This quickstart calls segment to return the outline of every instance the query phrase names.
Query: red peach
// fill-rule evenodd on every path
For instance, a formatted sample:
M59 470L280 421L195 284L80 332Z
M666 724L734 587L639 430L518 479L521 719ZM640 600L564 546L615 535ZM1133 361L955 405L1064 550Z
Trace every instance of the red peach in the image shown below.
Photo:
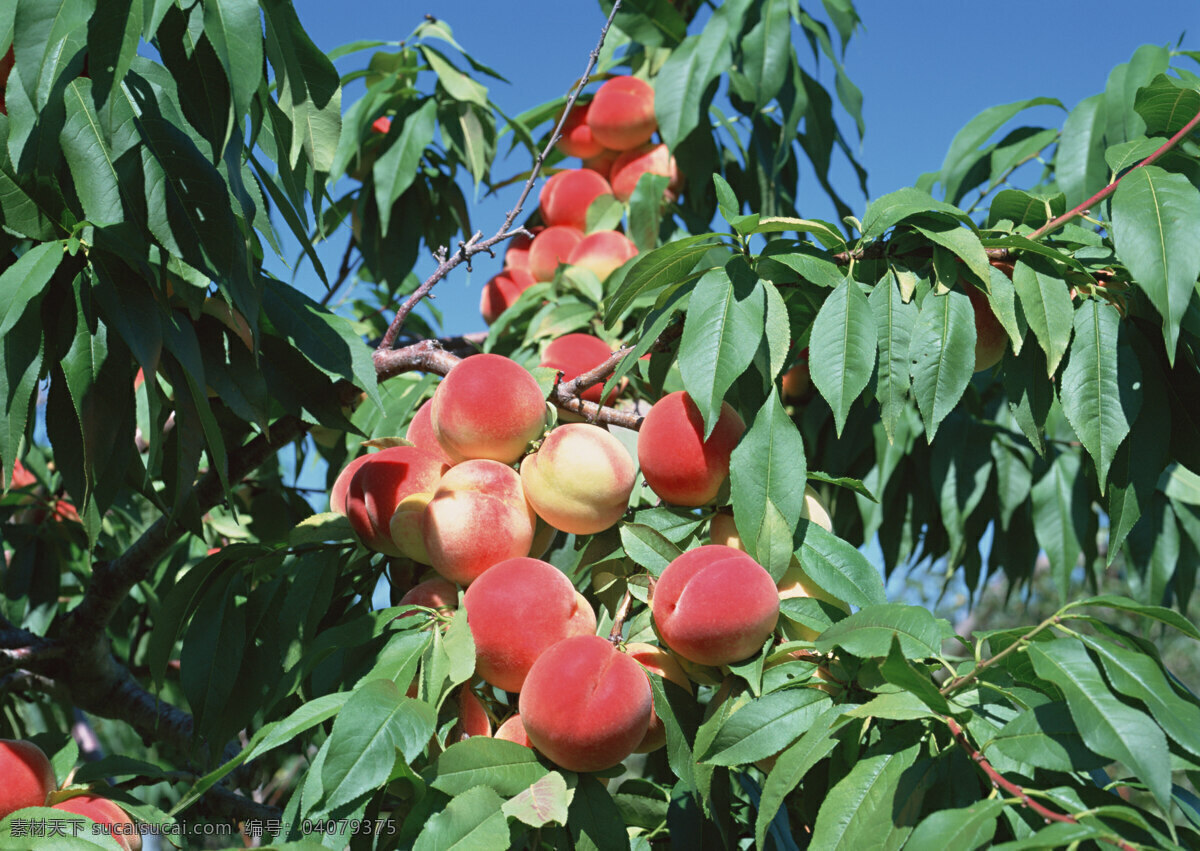
M140 851L143 843L134 823L120 806L105 798L85 793L54 804L53 809L86 817L108 831L126 851Z
M976 333L975 360L975 373L990 369L1002 360L1007 349L1009 341L1008 334L994 313L984 292L969 284L965 284L964 288L973 308ZM1003 272L1011 279L1013 274L1014 264L1002 261L992 261L991 265Z
M15 64L15 54L14 49L12 45L0 60L0 114L7 115L7 111L5 99L6 95L6 87L8 79Z
M520 472L526 498L539 516L552 526L565 532L578 535L594 534L614 525L626 511L637 473L629 453L619 441L603 428L585 423L572 423L559 426L550 432L536 453L528 456L522 461Z
M599 88L589 107L588 122L594 139L604 147L615 150L628 150L648 142L657 128L654 107L654 89L648 82L631 76L618 76L608 80Z
M596 627L596 617L587 600L578 593L566 575L547 562L530 558L512 558L494 565L469 586L464 596L464 604L476 651L476 672L486 682L505 691L516 692L521 690L529 670L542 653L561 640L573 636L594 634Z
M469 683L464 683L459 689L457 699L459 714L459 719L451 736L451 741L460 741L473 736L492 737L491 721L480 699L471 688Z
M677 654L699 664L718 666L738 661L755 653L775 629L779 614L779 595L774 581L764 568L742 551L727 546L705 545L685 552L670 563L654 585L651 600L652 616L664 643Z
M488 459L511 464L523 455L529 443L541 436L545 428L547 410L544 396L535 379L526 369L510 359L494 354L481 354L468 357L456 364L438 386L432 399L431 420L436 438L448 456L456 461L468 459Z
M546 346L539 365L555 369L563 373L562 381L569 381L605 362L613 354L609 344L589 334L579 333L571 333L557 338ZM590 386L582 393L581 398L596 403L600 402L603 383ZM616 394L615 390L609 396L606 404L610 404Z
M698 408L685 391L677 391L664 397L654 404L643 420L638 438L638 461L647 484L663 500L677 505L695 507L711 502L716 496L729 471L730 456L745 429L742 419L727 403L722 403L722 409L712 434L705 441L703 420Z
M371 126L372 131L382 135L386 135L390 131L392 120L389 116L381 116L374 121Z
M564 155L584 159L596 156L604 150L603 146L594 140L591 129L587 122L589 104L582 104L576 103L562 125L561 136L556 145Z
M588 207L601 196L612 194L612 189L607 180L595 171L581 168L559 172L550 177L541 190L539 201L542 219L549 226L563 225L586 230Z
M449 467L435 457L415 447L407 446L394 446L368 456L367 461L359 467L351 480L346 499L346 514L356 534L368 548L393 556L406 555L391 537L392 518L402 500L414 494L432 492Z
M537 281L553 281L558 266L567 262L571 252L584 236L582 229L570 226L560 225L547 228L536 236L531 244L528 257L529 271Z
M668 185L663 196L669 201L675 200L683 186L683 181L673 157L665 144L643 146L625 152L618 157L611 167L610 176L613 194L622 202L627 202L632 195L641 176L646 173L669 177Z
M813 397L815 389L811 381L811 375L808 360L808 347L801 351L799 361L785 373L781 380L781 398L784 403L796 405L805 403Z
M583 160L582 164L584 168L589 169L598 173L607 180L610 180L613 165L622 153L618 151L605 150L593 157Z
M522 293L536 282L532 275L525 269L510 268L492 277L485 285L481 294L480 309L485 324L492 325L502 313L514 304Z
M432 565L439 575L461 585L468 585L494 565L507 559L525 556L531 549L536 516L524 497L520 477L512 468L492 460L468 460L450 469L443 477L420 521L424 542Z
M417 410L405 433L405 438L416 447L438 458L449 466L453 466L454 462L445 452L438 441L433 428L431 416L432 408L432 398L424 402Z
M533 238L546 227L539 225L526 228L532 235L518 234L509 241L504 260L504 269L522 269L528 271L528 261L529 251Z
M373 456L369 453L353 459L344 467L335 480L330 493L330 511L345 515L347 514L347 496L351 481L362 465Z
M593 272L600 281L606 280L613 272L639 253L635 244L623 234L616 231L598 231L587 235L578 243L568 256L568 264L585 268Z
M543 653L530 670L519 698L519 712L530 741L536 749L563 768L579 772L601 771L616 765L630 755L646 735L652 703L651 689L643 670L633 658L620 652L604 638L592 635L581 635L558 642Z
M494 738L510 741L528 747L533 747L526 732L519 713L516 713L501 723L494 734Z
M625 646L625 652L641 665L649 675L654 675L674 683L685 689L690 695L693 691L691 683L675 656L662 648L645 643L635 642ZM644 738L635 750L636 753L648 753L664 746L666 741L665 727L652 705L648 730Z
M400 599L399 606L422 606L448 615L458 608L458 589L455 584L441 577L436 577L419 583L407 591ZM414 613L407 613L401 617Z
M43 751L31 741L0 739L0 803L0 820L19 809L45 806L50 793L58 787L51 763Z

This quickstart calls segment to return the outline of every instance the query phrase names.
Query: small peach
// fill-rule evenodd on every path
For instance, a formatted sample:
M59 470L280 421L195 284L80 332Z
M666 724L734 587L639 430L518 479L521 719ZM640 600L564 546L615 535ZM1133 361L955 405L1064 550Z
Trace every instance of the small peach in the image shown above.
M560 225L546 228L534 238L529 251L529 271L537 281L553 281L558 266L565 263L574 247L582 240L584 235L582 230L573 226Z
M587 120L594 139L604 147L615 150L626 150L637 147L650 140L657 128L654 106L654 88L642 79L629 76L618 76L608 80L599 88L589 107Z
M606 361L613 354L609 344L598 338L586 333L571 333L558 338L547 345L543 352L540 365L563 372L562 381L570 381L582 374L597 367ZM580 397L587 401L600 403L603 386L602 382L586 389ZM605 404L611 404L616 391L609 395Z
M677 167L675 159L664 144L644 146L626 151L617 158L611 167L610 176L613 194L620 201L627 202L631 197L641 176L646 173L668 177L668 183L663 196L669 201L674 201L683 187L683 179Z
M677 505L695 507L711 502L716 496L729 471L730 456L746 427L740 417L727 403L722 403L722 409L712 434L705 441L703 421L700 411L685 391L677 391L664 397L654 404L643 420L638 437L638 460L647 484L663 500Z
M601 154L604 149L593 137L591 129L587 122L589 104L576 103L562 125L561 136L556 145L559 150L567 156L585 159Z
M570 253L567 261L569 265L588 269L602 282L629 260L638 254L637 246L622 233L615 231L597 231L585 236Z
M637 473L629 453L619 441L603 428L585 423L570 423L555 428L546 438L537 452L526 457L521 464L521 477L526 497L538 516L557 529L576 535L594 534L614 525L626 511Z
M693 693L692 684L675 656L662 648L645 643L634 642L625 646L625 652L637 661L648 673L670 681L686 690L689 694ZM664 746L666 741L665 727L652 705L649 726L645 737L635 750L636 753L648 753Z
M492 325L502 313L514 304L522 293L536 282L532 275L525 269L517 268L510 268L492 277L485 285L481 294L480 308L481 314L486 324Z

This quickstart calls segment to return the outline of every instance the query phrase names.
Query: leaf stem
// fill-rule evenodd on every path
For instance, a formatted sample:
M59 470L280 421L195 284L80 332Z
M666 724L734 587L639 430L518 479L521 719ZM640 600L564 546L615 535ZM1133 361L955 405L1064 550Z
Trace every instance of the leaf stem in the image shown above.
M1044 630L1059 623L1063 612L1060 610L1023 635L1016 641L995 655L981 662L968 674L954 678L940 689L940 693L945 697L965 684L977 680L981 672L1017 650L1022 649L1031 639Z

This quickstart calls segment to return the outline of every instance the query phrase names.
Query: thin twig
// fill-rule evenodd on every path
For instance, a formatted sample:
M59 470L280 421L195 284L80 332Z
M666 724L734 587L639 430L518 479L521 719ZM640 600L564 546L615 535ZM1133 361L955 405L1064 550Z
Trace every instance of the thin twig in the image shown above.
M1052 615L994 656L982 661L968 674L954 678L940 689L940 693L944 696L948 695L963 685L978 679L980 673L1018 649L1023 649L1026 643L1042 631L1060 622L1062 612Z

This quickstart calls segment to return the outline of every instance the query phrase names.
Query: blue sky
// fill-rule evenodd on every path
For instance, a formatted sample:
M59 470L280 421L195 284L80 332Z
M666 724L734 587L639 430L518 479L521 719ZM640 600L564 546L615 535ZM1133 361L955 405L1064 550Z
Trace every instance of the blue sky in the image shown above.
M866 167L871 198L914 183L920 173L938 168L954 134L977 113L990 106L1040 96L1058 98L1068 109L1083 98L1103 90L1109 71L1144 43L1175 45L1183 35L1183 49L1200 49L1195 33L1200 22L1200 6L1193 0L1098 0L1078 2L1016 0L1003 5L948 0L858 3L864 27L851 42L844 61L849 75L863 92L866 132L858 156ZM510 115L564 94L581 73L604 18L596 0L530 0L482 3L477 0L338 0L296 0L299 17L318 45L326 51L359 39L401 40L429 13L448 23L466 50L507 77L511 84L491 83L490 96ZM481 330L478 303L480 289L501 263L484 259L470 276L461 268L439 286L438 307L445 312L447 333ZM494 197L482 199L472 210L474 226L491 235L519 192L516 186ZM835 170L835 184L859 215L868 201L858 192L848 168ZM1057 127L1065 114L1049 106L1023 113L1024 122ZM814 186L811 205L801 209L804 215L834 219L833 211ZM321 286L309 266L299 268L296 282L312 293ZM518 161L500 162L493 168L495 176L511 175L528 165ZM343 244L337 241L325 251L326 266L336 268ZM339 61L343 72L365 62L369 52ZM361 84L350 86L343 99L347 105L362 94ZM821 80L832 90L832 69L823 62ZM426 259L418 267L418 274L428 274L435 265ZM805 2L821 18L818 2Z

